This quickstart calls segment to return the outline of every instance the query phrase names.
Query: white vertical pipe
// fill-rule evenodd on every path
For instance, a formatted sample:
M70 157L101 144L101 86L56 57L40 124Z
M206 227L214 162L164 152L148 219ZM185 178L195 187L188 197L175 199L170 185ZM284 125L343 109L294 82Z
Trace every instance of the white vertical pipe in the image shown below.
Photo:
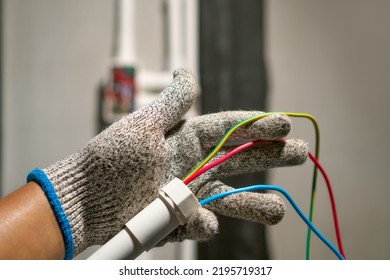
M186 37L186 51L187 67L192 70L194 74L198 76L199 71L198 66L199 60L198 62L199 40L199 29L198 25L199 21L199 16L198 12L199 10L198 6L199 2L198 0L186 0L186 31L185 35Z
M135 45L136 31L135 9L136 7L135 0L119 0L119 9L118 42L118 52L116 55L114 63L121 66L130 65L134 64L136 60L136 49Z
M182 67L185 67L184 62L184 41L183 37L184 31L184 23L182 19L183 13L183 0L168 0L168 19L169 41L169 70L172 71L175 69Z

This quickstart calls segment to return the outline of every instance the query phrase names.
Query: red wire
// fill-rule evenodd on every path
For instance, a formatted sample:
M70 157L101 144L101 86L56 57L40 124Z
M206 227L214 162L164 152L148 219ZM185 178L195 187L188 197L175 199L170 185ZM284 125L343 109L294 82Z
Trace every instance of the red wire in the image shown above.
M335 228L339 250L342 255L346 259L344 251L343 246L339 224L336 204L331 183L328 175L325 170L316 158L309 151L309 156L314 163L320 171L325 179L329 194L331 202ZM185 184L187 185L198 177L214 167L219 165L230 158L234 155L249 148L259 144L263 144L268 143L273 141L269 140L257 140L250 142L246 143L234 149L227 154L221 158L211 163L206 165L184 181ZM275 140L278 141L284 141L282 140Z
M221 158L211 163L206 165L191 176L189 177L185 180L183 182L187 185L195 179L212 168L222 163L230 158L234 155L257 144L264 144L270 142L270 141L261 140L257 140L255 141L249 142L242 145L234 149L230 152Z
M340 229L339 226L338 216L337 211L335 199L333 192L333 189L329 178L325 170L316 158L309 152L309 156L311 159L315 164L322 174L325 180L327 185L330 198L332 207L334 222L337 239L338 244L340 253L342 254L345 259L346 259L343 247Z

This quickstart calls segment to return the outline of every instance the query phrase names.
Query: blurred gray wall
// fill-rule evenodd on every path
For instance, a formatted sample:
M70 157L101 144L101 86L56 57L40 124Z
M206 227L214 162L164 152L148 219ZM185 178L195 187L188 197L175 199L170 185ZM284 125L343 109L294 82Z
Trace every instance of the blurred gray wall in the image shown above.
M346 254L351 259L390 259L390 208L389 167L390 149L388 145L390 133L388 109L390 105L390 1L338 0L323 1L303 0L294 0L288 1L267 1L266 11L268 65L270 98L270 109L311 113L317 117L321 131L321 152L320 159L333 182ZM305 259L306 227L290 207L284 221L280 224L270 229L274 259ZM278 170L272 174L271 183L280 185L288 190L308 214L310 194L312 164L309 159L304 166ZM320 175L319 180L315 217L315 225L336 245L329 199L323 180ZM308 140L313 151L313 129L309 121L293 119L293 135ZM313 258L328 259L334 258L333 254L313 235Z
M2 162L3 170L1 177L4 195L25 183L26 174L35 167L45 167L83 147L95 133L96 91L101 78L105 77L111 50L112 21L113 7L111 1L65 1L37 0L31 1L15 0L7 0L3 2L4 21L3 30L4 34L3 61L3 114L4 134Z

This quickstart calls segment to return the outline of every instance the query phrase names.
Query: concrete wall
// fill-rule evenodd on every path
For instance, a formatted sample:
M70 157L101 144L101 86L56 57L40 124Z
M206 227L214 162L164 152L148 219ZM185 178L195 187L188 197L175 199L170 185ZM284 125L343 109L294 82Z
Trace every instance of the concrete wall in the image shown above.
M389 53L390 47L390 1L371 1L358 0L328 1L296 0L286 1L267 1L266 17L267 33L267 51L271 100L270 108L275 111L284 110L310 113L316 116L319 122L321 131L321 161L327 170L333 183L338 206L342 235L347 256L351 259L390 259L390 204L387 199L390 197L388 163L390 157L389 140L389 117L387 112L390 104L390 57ZM270 230L274 259L305 259L306 227L290 207L284 221ZM309 160L304 166L277 170L272 173L272 183L285 187L308 214L310 194L312 164ZM332 242L336 244L329 199L323 179L319 177L315 223L318 227ZM309 121L293 119L293 135L308 140L313 151L313 129ZM313 236L313 258L326 259L334 259L333 253Z

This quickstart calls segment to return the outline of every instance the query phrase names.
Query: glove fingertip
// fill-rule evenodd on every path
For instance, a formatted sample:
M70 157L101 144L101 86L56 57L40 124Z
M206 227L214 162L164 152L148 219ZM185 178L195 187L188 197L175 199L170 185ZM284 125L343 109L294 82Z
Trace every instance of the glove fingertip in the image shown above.
M218 233L218 221L216 216L210 211L204 208L199 208L191 217L186 227L188 233L190 233L192 239L200 241L205 241L209 240Z
M193 75L192 71L186 68L179 68L173 71L173 76L174 78L180 75L183 75L192 77Z
M292 166L299 165L303 164L306 160L308 156L309 150L308 143L300 139L297 138L286 140L286 144L284 152L285 156L286 156L285 161L287 164Z
M286 115L280 114L272 114L253 123L253 129L262 129L264 130L262 139L266 139L270 140L279 139L285 137L290 133L291 127L291 122L290 118Z
M277 195L273 194L267 194L267 208L268 208L265 215L264 216L264 220L267 225L274 225L279 223L283 218L286 210L284 201Z

